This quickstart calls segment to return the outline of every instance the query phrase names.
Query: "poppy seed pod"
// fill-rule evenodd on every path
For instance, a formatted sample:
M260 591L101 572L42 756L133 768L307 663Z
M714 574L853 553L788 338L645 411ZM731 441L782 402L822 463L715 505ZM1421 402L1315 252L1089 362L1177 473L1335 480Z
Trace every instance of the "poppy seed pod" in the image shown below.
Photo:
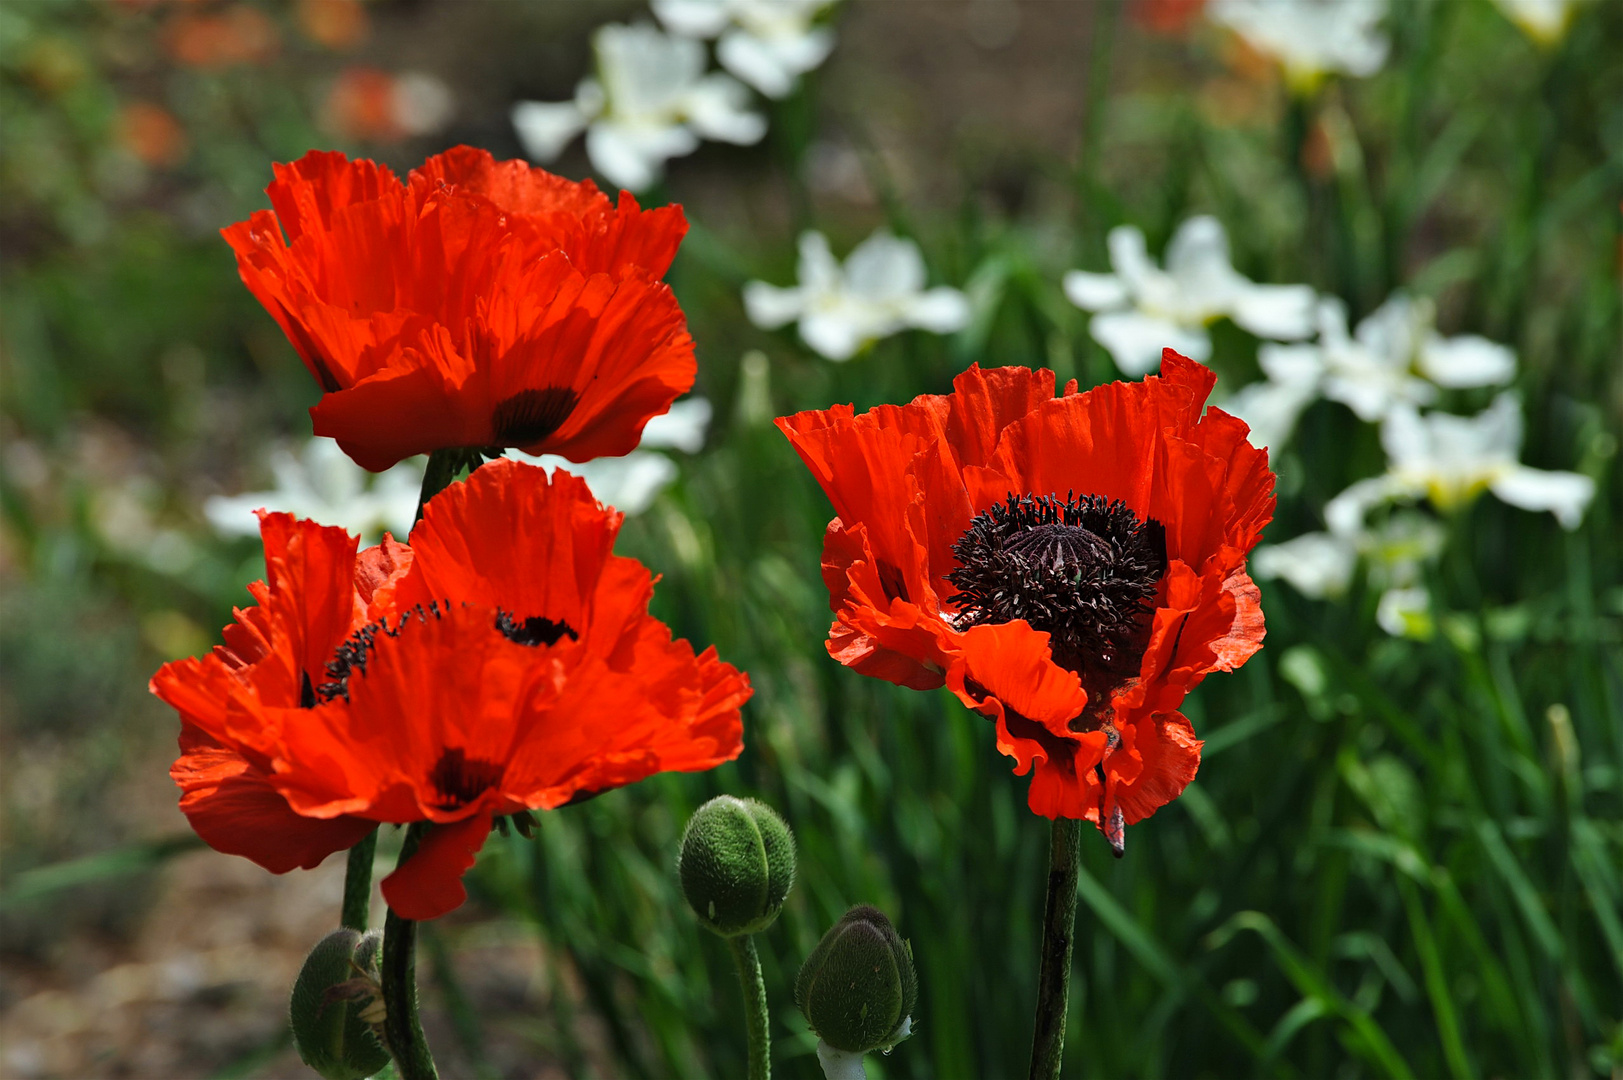
M795 1001L820 1039L835 1049L855 1053L888 1048L908 1035L919 990L910 944L902 939L884 914L868 904L851 908L824 936L800 970L795 986Z
M794 881L796 861L794 836L783 818L771 808L755 800L722 795L708 801L693 814L684 833L677 868L685 897L703 925L726 938L761 931L775 920Z
M310 952L295 982L290 1001L291 1026L301 1060L327 1080L358 1080L375 1075L390 1061L389 1055L375 1033L367 1010L378 1003L375 978L382 937L376 930L363 935L347 927L328 934Z

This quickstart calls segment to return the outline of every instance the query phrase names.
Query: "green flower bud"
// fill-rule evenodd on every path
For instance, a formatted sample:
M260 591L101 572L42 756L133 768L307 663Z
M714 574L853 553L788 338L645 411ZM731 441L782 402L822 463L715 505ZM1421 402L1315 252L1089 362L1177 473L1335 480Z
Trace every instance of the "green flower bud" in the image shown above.
M794 836L780 814L758 801L723 795L708 801L695 812L684 833L677 870L686 899L705 927L726 937L762 931L775 920L794 881L796 862Z
M310 952L295 982L290 1001L291 1027L301 1060L327 1080L361 1080L379 1073L389 1061L389 1055L375 1032L382 1019L381 991L376 978L382 935L375 930L364 935L347 928L330 932Z
M859 1053L888 1048L909 1034L918 993L918 980L909 943L903 940L883 913L868 904L853 907L827 932L801 969L795 983L795 1001L822 1042L838 1050Z

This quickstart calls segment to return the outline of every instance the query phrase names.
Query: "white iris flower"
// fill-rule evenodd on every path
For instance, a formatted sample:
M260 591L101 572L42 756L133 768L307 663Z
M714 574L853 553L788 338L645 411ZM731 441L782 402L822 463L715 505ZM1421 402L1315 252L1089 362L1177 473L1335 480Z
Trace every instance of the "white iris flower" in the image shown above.
M674 460L657 450L669 449L691 454L701 450L712 414L712 406L707 399L694 397L675 402L667 413L651 418L645 426L639 448L621 457L597 458L584 463L575 463L556 455L532 456L512 448L504 456L544 467L550 471L561 468L582 478L599 501L631 517L644 512L658 494L676 478L678 470Z
M260 526L256 511L284 512L359 535L366 544L377 541L385 530L404 540L413 525L424 469L422 457L407 459L375 476L353 463L332 438L315 437L296 452L286 448L275 450L270 459L274 488L235 496L213 496L204 503L204 515L218 534L225 536L259 536Z
M1497 7L1528 36L1542 46L1552 46L1564 38L1574 17L1585 0L1495 0Z
M832 29L815 23L834 0L652 0L652 9L665 28L675 34L702 39L717 38L716 57L729 72L771 98L783 98L793 90L800 76L822 65L836 43Z
M1427 498L1443 512L1461 507L1486 489L1503 501L1523 509L1552 512L1564 529L1576 529L1596 491L1593 479L1580 474L1531 468L1518 462L1523 434L1521 409L1514 394L1502 393L1488 409L1471 418L1436 412L1423 415L1407 404L1393 409L1382 425L1381 438L1389 460L1386 474L1355 483L1326 506L1326 519L1334 532L1356 532L1369 509L1387 501Z
M843 265L833 256L826 238L815 230L804 233L799 239L798 286L783 289L761 281L748 282L742 294L747 315L755 325L771 330L797 320L799 333L806 345L829 360L844 362L875 341L911 327L942 334L958 331L968 322L970 310L964 293L946 286L926 289L926 265L917 244L880 230L853 249Z
M632 25L608 24L595 32L596 76L581 80L573 101L560 103L518 102L510 115L527 155L543 163L552 161L584 129L588 154L595 169L613 184L634 191L645 191L661 179L666 161L693 152L703 138L744 145L756 143L766 134L766 119L750 109L750 91L731 76L718 72L706 74L706 49L700 41L668 35L649 23Z
M1335 73L1364 78L1377 72L1386 62L1391 42L1378 26L1387 14L1387 0L1211 0L1206 9L1209 18L1237 33L1249 46L1281 63L1288 84L1298 92L1310 92L1327 76Z
M1436 332L1434 304L1398 293L1359 323L1355 333L1349 333L1345 305L1335 297L1320 300L1317 313L1319 336L1315 343L1262 345L1257 356L1266 381L1246 386L1221 407L1247 420L1254 428L1253 445L1276 447L1288 439L1302 410L1319 396L1346 404L1362 421L1381 422L1396 406L1425 406L1435 402L1438 387L1454 389L1501 385L1515 377L1515 355L1509 348L1472 334L1446 338Z
M1441 553L1446 531L1434 520L1414 512L1397 512L1375 530L1361 527L1350 533L1326 532L1307 533L1280 544L1260 546L1251 557L1251 570L1258 579L1283 579L1303 595L1314 598L1337 597L1347 592L1356 564L1363 559L1371 586L1382 591L1376 615L1378 625L1394 636L1427 637L1432 629L1430 596L1422 581L1424 567Z
M1258 337L1289 341L1307 337L1312 332L1315 292L1306 285L1280 286L1255 284L1232 267L1226 234L1217 219L1199 215L1182 223L1168 245L1164 271L1149 258L1144 233L1132 226L1118 226L1106 237L1113 274L1070 271L1062 281L1066 295L1077 306L1094 313L1089 332L1110 353L1121 372L1134 378L1156 371L1164 346L1202 362L1209 359L1212 348L1206 325L1225 316Z

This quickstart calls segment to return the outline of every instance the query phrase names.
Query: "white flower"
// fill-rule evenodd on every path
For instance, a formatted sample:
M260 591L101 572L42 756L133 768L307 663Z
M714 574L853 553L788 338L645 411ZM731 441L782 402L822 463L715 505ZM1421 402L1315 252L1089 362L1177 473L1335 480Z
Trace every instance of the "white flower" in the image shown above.
M1372 586L1387 589L1418 585L1423 567L1440 553L1446 538L1443 528L1432 519L1414 512L1397 512L1374 530L1361 527L1352 532L1317 532L1304 534L1286 542L1258 547L1251 559L1252 571L1258 579L1284 579L1303 595L1316 598L1338 596L1346 591L1358 560L1365 561Z
M749 90L724 73L705 74L706 56L702 42L665 34L651 24L608 24L594 34L597 75L582 80L571 103L519 102L510 115L528 156L543 162L552 161L584 129L591 163L610 183L635 191L645 191L661 178L666 160L693 152L702 138L741 144L754 144L766 134L766 120L749 109Z
M946 286L926 290L926 266L917 244L880 230L853 250L842 267L833 255L823 234L809 230L799 238L798 287L780 288L761 281L747 282L743 295L747 315L755 325L771 330L796 320L801 337L809 347L829 360L845 361L876 340L911 327L944 334L959 331L969 320L969 305L962 291Z
M1488 409L1471 418L1436 412L1422 416L1411 405L1396 406L1382 425L1381 438L1389 460L1386 474L1355 483L1326 506L1326 519L1334 532L1356 532L1369 509L1385 501L1426 497L1444 512L1461 506L1486 489L1507 503L1533 511L1550 510L1564 529L1576 529L1596 490L1593 479L1576 473L1535 469L1518 463L1522 434L1522 418L1518 401L1512 393L1502 393Z
M1345 306L1336 298L1321 299L1317 313L1319 336L1317 342L1286 345L1263 344L1257 356L1267 380L1246 386L1221 407L1251 422L1257 433L1253 445L1276 447L1288 439L1301 410L1319 396L1346 404L1362 420L1378 423L1397 405L1426 406L1436 399L1437 387L1462 388L1495 385L1510 381L1516 369L1512 350L1472 334L1444 339L1434 328L1435 307L1428 299L1412 299L1398 292L1359 324L1355 333L1349 334Z
M203 513L217 533L226 536L259 536L260 526L255 510L285 512L359 535L364 542L375 542L385 530L404 540L414 522L424 469L421 458L408 459L376 476L354 464L333 439L316 437L296 453L284 447L273 452L270 463L275 485L271 490L232 496L214 496L205 501Z
M1494 0L1501 11L1525 33L1541 45L1550 46L1560 41L1565 35L1583 0Z
M1259 338L1297 340L1312 333L1314 293L1308 286L1257 285L1233 269L1224 227L1213 217L1197 216L1182 223L1167 247L1165 271L1155 265L1148 255L1144 234L1133 226L1117 226L1107 237L1113 274L1070 271L1063 281L1066 296L1079 307L1094 313L1089 331L1111 354L1121 372L1134 378L1156 370L1165 346L1202 362L1210 357L1211 347L1206 325L1225 315Z
M1378 601L1376 615L1377 624L1391 636L1423 640L1431 637L1436 626L1431 610L1431 596L1423 585L1390 589L1384 592Z
M669 32L704 39L719 37L716 57L728 71L771 98L787 97L801 75L820 66L834 47L834 33L829 27L813 25L819 16L834 0L651 0L654 13Z
M1288 83L1300 92L1310 90L1329 74L1338 73L1359 77L1371 76L1385 64L1391 42L1378 26L1387 13L1387 0L1214 0L1206 6L1208 17L1238 34L1247 44L1281 63Z
M677 466L667 455L653 451L662 447L692 453L701 449L712 414L711 402L702 398L688 398L674 403L668 412L650 419L644 429L639 448L621 457L597 458L584 463L575 463L554 455L531 456L513 448L505 452L505 456L554 470L561 468L582 478L597 499L629 516L640 514L650 506L658 493L677 477Z

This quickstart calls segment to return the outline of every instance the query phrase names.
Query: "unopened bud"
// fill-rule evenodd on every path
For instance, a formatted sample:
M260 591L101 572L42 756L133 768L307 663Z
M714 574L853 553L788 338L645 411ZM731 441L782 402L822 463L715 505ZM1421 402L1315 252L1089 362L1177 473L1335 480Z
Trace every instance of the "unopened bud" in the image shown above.
M328 934L310 952L295 982L290 1001L291 1025L300 1059L327 1080L362 1080L381 1071L390 1059L373 1026L381 1023L381 995L376 976L382 935L375 930L364 935L347 927Z
M891 1047L909 1034L918 991L917 975L909 943L903 940L883 913L870 905L857 905L827 932L801 969L795 984L795 1001L820 1039L836 1050L859 1054Z
M796 862L794 837L785 820L772 809L758 801L723 795L704 803L693 815L684 834L678 864L679 879L687 901L706 928L727 937L762 931L775 920L794 882Z

